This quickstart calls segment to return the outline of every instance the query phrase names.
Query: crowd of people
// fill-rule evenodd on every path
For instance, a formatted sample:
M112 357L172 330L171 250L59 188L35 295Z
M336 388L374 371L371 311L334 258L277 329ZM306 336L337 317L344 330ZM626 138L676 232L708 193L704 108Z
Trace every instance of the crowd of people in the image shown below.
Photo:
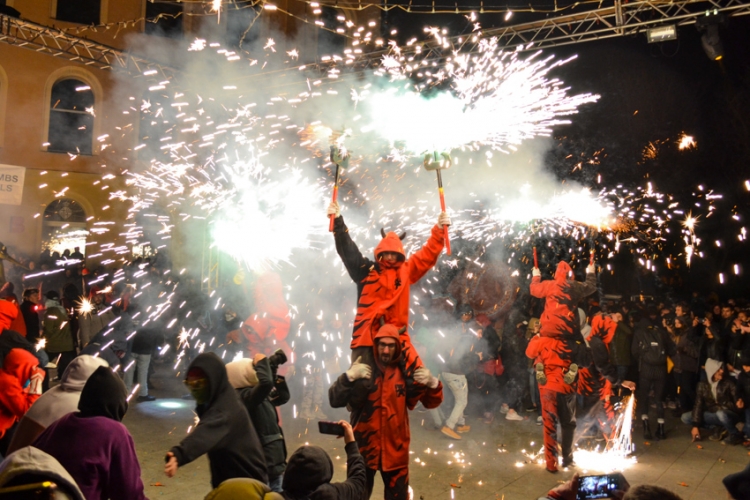
M213 306L195 278L176 276L156 261L138 259L119 269L87 269L82 255L53 261L62 269L21 279L22 301L17 300L13 281L0 288L0 456L0 488L38 487L40 478L52 478L66 498L145 499L133 438L121 422L131 401L150 403L154 357L171 356L201 419L189 434L165 453L165 475L175 477L181 467L204 455L209 459L212 491L207 498L362 499L371 497L377 472L382 476L385 499L406 499L409 494L409 412L419 407L428 412L435 431L456 441L471 433L474 416L485 426L500 416L511 423L533 420L543 428L545 468L574 467L573 442L612 439L620 402L634 394L645 439L667 439L667 411L687 425L681 431L699 441L705 428L711 440L750 445L750 322L743 303L693 296L690 301L627 300L599 295L593 259L580 282L567 262L560 262L552 279L543 279L541 270L534 267L528 293L518 295L509 310L493 316L451 296L413 296L409 289L436 265L445 244L443 229L451 220L442 212L423 247L408 256L397 233L385 233L372 258L363 255L349 233L336 202L328 208L338 254L356 287L356 309L348 332L344 312L304 318L295 337L285 338L291 323L277 276L261 276L251 307L232 298ZM328 409L347 408L351 420L335 422L347 446L347 481L332 484L333 466L324 449L305 445L289 456L277 408L298 397L301 418L327 420ZM550 498L566 498L578 487L576 478L550 492ZM728 489L734 499L748 498L736 490ZM159 307L164 296L173 307Z

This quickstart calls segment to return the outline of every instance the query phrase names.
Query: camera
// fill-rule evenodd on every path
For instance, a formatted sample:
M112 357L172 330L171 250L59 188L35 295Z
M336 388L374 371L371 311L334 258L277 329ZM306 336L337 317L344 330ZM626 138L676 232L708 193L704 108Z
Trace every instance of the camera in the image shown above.
M278 368L279 365L285 364L288 360L287 356L282 349L277 349L272 355L268 357L270 368L275 372Z

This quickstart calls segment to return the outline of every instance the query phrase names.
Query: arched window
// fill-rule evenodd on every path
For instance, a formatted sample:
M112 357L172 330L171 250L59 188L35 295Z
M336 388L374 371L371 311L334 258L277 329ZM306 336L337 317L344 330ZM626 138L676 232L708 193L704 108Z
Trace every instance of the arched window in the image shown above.
M73 253L75 248L85 255L86 251L86 242L88 234L85 209L73 199L63 198L54 201L48 205L44 212L42 243L43 248L62 254L66 249Z
M57 81L52 87L51 92L47 150L53 152L67 152L77 154L92 155L94 120L94 94L89 85L81 80L69 78Z

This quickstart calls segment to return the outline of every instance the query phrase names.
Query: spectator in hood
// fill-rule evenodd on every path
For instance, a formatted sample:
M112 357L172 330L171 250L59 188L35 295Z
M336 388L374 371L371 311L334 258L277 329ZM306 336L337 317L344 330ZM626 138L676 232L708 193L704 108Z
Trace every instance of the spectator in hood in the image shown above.
M81 347L84 347L100 332L108 329L110 325L114 322L115 316L111 309L104 306L104 295L97 293L92 296L91 303L92 309L89 313L81 314L79 318L79 324L80 328L79 335L79 342Z
M25 350L16 348L10 350L0 371L0 454L5 455L14 431L14 425L28 411L31 406L40 396L42 392L41 384L44 377L44 371L38 368L38 360L32 354Z
M43 318L43 335L46 340L45 349L49 357L57 366L58 374L63 374L71 360L76 356L75 345L70 325L70 319L65 309L61 304L59 294L55 291L51 291L46 294L45 310Z
M739 411L744 408L744 402L737 397L737 389L734 381L729 377L725 377L724 365L718 361L708 358L705 369L707 377L707 382L701 381L698 386L695 404L692 412L687 412L682 415L682 421L688 425L692 425L691 433L694 441L701 440L700 427L704 426L714 428L714 432L710 439L714 441L722 441L726 436L725 443L735 445L742 443L742 437L736 426L739 421Z
M8 456L0 465L0 488L5 488L50 481L56 485L58 493L63 494L53 497L58 500L86 500L83 494L73 478L55 458L34 447L27 446Z
M133 440L127 429L121 422L128 408L126 388L119 377L108 367L98 367L86 382L81 393L78 405L79 412L67 414L55 422L39 435L32 445L54 457L73 477L87 500L138 500L145 499L140 467L136 454Z
M271 492L269 486L255 479L243 478L233 478L223 482L209 493L204 500L235 500L239 499L246 500L281 500L280 494Z
M178 467L188 464L204 454L208 454L212 487L216 489L224 480L240 477L256 479L268 484L268 474L262 447L257 434L247 413L229 382L226 369L220 358L213 353L201 353L189 366L185 382L196 402L196 412L200 421L190 434L168 452L166 457L165 474L170 478L176 474Z
M287 360L282 351L278 351L269 358L259 352L253 360L243 359L230 363L226 367L230 384L235 388L247 411L262 444L269 477L269 485L272 491L281 492L282 480L286 465L287 451L276 408L289 401L290 395L284 376L277 376L278 361Z
M364 500L369 498L365 462L358 448L352 427L345 421L338 421L344 428L345 449L347 454L347 478L345 482L339 483L331 483L333 472L333 464L326 451L317 446L303 446L298 449L290 456L283 482L283 490L281 494L285 500L300 500L304 499L319 500Z
M87 380L96 369L103 366L107 367L107 362L101 358L87 355L82 355L75 358L68 366L61 378L61 383L43 394L31 407L21 420L8 449L9 453L30 445L42 432L54 422L68 413L77 411L81 393Z
M742 408L740 411L741 418L739 419L744 422L743 432L745 436L745 446L750 448L750 353L743 353L740 363L741 364L739 376L737 378L737 399L742 401Z

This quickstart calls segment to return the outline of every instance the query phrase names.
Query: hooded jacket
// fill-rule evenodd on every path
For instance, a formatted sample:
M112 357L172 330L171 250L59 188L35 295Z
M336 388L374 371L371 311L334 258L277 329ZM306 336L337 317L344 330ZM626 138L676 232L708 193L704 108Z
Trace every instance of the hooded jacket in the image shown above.
M230 363L226 367L230 382L237 391L249 415L263 447L269 478L273 479L283 474L286 467L287 452L283 432L280 426L276 407L284 404L290 400L290 394L285 379L280 376L274 377L268 357L259 361L254 368L250 359L244 359ZM255 383L251 384L254 377Z
M32 446L27 446L7 456L0 465L0 488L27 483L19 476L33 476L33 481L43 478L56 484L66 492L72 495L73 500L86 500L83 494L73 478L55 458Z
M8 450L9 453L30 445L38 435L56 420L69 413L77 411L81 393L86 382L96 369L102 366L106 367L108 363L100 358L86 355L82 355L75 358L68 366L62 376L60 384L45 392L32 406L20 421Z
M86 382L81 392L77 413L69 413L53 423L34 441L33 446L53 456L74 478L87 500L145 500L140 467L131 435L121 421L127 409L127 391L122 381L109 367L98 367Z
M695 404L693 409L692 418L693 426L700 427L703 421L704 412L714 413L720 410L726 410L738 413L736 405L738 397L736 386L734 380L730 377L724 377L717 382L713 382L713 375L721 368L722 364L709 358L706 362L705 370L708 381L701 381L698 385Z
M420 280L436 263L444 244L443 232L437 225L432 228L431 235L426 244L407 259L400 239L395 232L389 232L377 246L374 253L375 260L364 257L352 239L344 222L343 216L338 216L334 223L334 233L336 248L351 278L357 285L358 300L352 335L351 349L373 346L373 338L380 325L379 321L382 316L386 323L393 325L398 329L408 325L409 315L409 286ZM398 262L394 265L387 264L378 258L382 252L394 252L400 256ZM403 333L402 338L409 339L408 333Z
M541 324L540 335L544 337L556 337L573 334L580 331L577 314L577 305L580 300L596 291L596 273L587 273L585 282L579 282L567 278L572 270L568 263L564 261L559 261L553 280L542 281L540 276L534 276L531 281L530 292L533 297L545 299L545 305L540 320Z
M28 394L24 389L25 384L31 377L38 364L37 358L27 351L22 349L14 348L5 357L4 365L0 370L0 439L7 430L28 411L31 406L40 396L36 394Z
M187 464L204 454L208 454L210 466L212 487L216 489L223 480L239 477L247 477L268 483L268 474L262 446L252 423L235 390L230 385L225 367L220 358L212 353L204 353L197 356L190 365L188 371L198 368L206 374L209 384L209 396L205 403L197 405L195 410L200 419L199 423L181 443L170 450L175 456L180 467Z
M243 478L233 478L223 482L216 488L211 491L203 500L281 500L284 498L279 494L271 491L269 486L255 479Z
M66 311L58 301L48 299L45 304L46 308L43 320L43 335L46 340L45 351L56 353L73 351L75 347L70 328L70 322Z
M435 389L416 384L408 386L403 374L403 366L402 347L399 341L399 333L395 326L386 323L378 332L373 341L388 337L396 340L396 350L391 364L383 365L378 358L376 344L372 347L376 362L371 376L372 388L363 404L351 408L351 419L357 443L369 469L388 471L408 467L410 435L408 410L412 410L419 401L428 409L437 408L443 400L442 386L440 382ZM355 399L354 383L349 381L344 372L329 389L329 400L333 408L346 407Z
M299 500L303 499L318 500L364 500L368 499L366 481L366 469L364 460L358 449L356 442L345 444L345 450L347 454L347 480L339 483L330 483L333 476L333 464L328 454L320 447L307 445L299 448L291 455L283 481L282 486L283 490L282 495L285 500Z

